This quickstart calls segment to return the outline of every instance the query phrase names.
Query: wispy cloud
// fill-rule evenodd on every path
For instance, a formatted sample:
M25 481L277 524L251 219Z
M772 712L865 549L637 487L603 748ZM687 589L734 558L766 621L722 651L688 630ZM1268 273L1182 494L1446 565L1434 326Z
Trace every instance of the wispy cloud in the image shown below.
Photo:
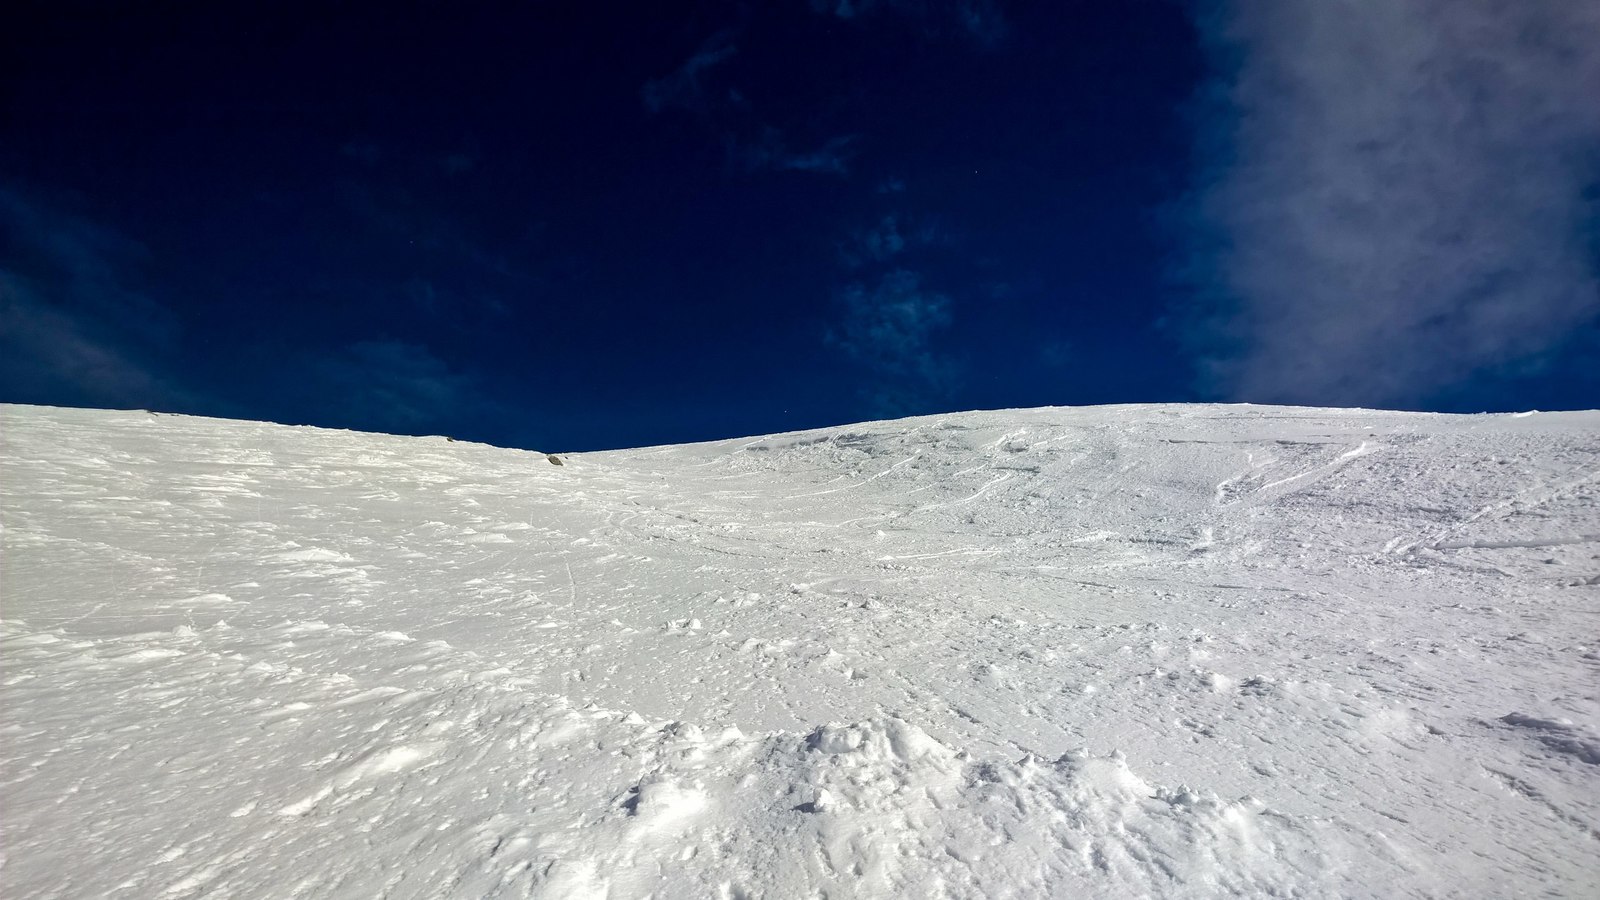
M886 215L871 227L852 232L840 247L840 256L847 266L855 268L875 263L886 263L908 252L937 243L942 239L940 229L929 219L908 215L891 213Z
M788 147L781 133L774 128L765 128L757 141L742 143L730 136L729 141L730 153L750 170L790 171L844 176L849 174L849 164L855 153L858 138L853 135L837 136L810 150L795 150Z
M1065 340L1058 339L1048 341L1038 348L1038 363L1046 368L1055 369L1063 368L1072 364L1077 358L1076 349L1071 342Z
M359 139L345 142L340 148L340 154L369 166L376 165L383 157L382 149L374 141Z
M902 268L887 272L874 284L852 283L838 295L844 311L840 323L827 337L828 341L864 367L873 376L862 392L876 415L902 415L927 410L948 396L959 374L956 365L935 348L936 338L952 324L952 303L945 295L926 289L919 274Z
M997 3L987 0L811 0L811 7L814 12L845 20L869 20L884 14L900 17L912 23L929 37L959 36L987 49L1000 44L1010 31L1010 25Z
M749 172L796 172L847 177L858 147L859 135L835 135L815 145L796 148L783 129L762 123L743 94L731 86L721 90L711 87L709 74L736 54L735 30L731 29L712 34L674 73L647 82L640 91L645 108L654 115L676 108L696 115L714 140L720 140L731 166Z
M0 390L8 400L102 406L184 408L192 398L163 375L159 360L171 350L178 337L177 321L170 311L128 284L129 274L147 259L145 247L115 231L53 203L14 189L0 187L0 232L6 236L0 261Z
M679 108L695 112L706 112L710 105L706 77L709 71L734 56L737 51L731 32L723 31L710 37L677 69L667 75L647 82L641 90L641 98L646 108L652 113L659 113L671 108Z
M355 429L406 432L425 430L446 431L449 425L484 411L484 400L472 377L454 369L424 345L397 340L381 339L354 342L311 365L310 385L321 392L321 405L329 409L332 419Z
M467 149L448 153L439 160L440 167L448 176L458 176L469 172L478 164L479 156L475 149Z
M1193 210L1197 252L1190 273L1207 297L1191 325L1212 392L1239 399L1326 404L1407 405L1445 389L1476 372L1538 356L1600 313L1596 241L1600 154L1600 5L1560 0L1371 0L1215 0L1198 20L1220 74L1212 87L1201 190Z
M361 227L375 234L398 239L413 247L412 270L422 273L398 284L385 275L321 287L325 290L399 294L417 312L439 315L439 323L462 327L481 323L482 314L499 315L505 311L507 298L532 296L545 288L545 277L541 268L528 262L538 254L537 228L516 235L497 234L443 204L424 202L393 173L377 173L381 175L343 184L338 201Z

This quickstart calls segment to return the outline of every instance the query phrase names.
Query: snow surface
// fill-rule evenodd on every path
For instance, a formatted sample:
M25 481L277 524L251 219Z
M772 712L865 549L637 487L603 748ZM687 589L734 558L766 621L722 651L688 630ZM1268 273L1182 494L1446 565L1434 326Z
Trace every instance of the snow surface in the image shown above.
M464 443L148 414L3 407L3 635L0 639L0 882L7 897L845 897L1598 895L1600 880L1600 412L1471 417L1258 407L1142 406L968 413L714 443L562 457Z

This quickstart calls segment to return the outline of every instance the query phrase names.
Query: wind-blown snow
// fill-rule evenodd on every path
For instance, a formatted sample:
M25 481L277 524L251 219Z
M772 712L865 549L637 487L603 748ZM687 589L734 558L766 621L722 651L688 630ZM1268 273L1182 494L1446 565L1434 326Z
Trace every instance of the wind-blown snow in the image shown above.
M462 443L167 416L4 406L0 791L4 893L14 897L843 897L1591 895L1600 879L1600 412L1471 417L1254 407L1117 407L966 413L736 441L562 457Z

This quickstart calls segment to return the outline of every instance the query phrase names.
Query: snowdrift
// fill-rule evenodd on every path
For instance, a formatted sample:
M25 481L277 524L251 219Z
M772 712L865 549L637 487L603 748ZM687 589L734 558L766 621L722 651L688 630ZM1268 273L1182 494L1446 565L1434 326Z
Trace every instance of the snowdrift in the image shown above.
M289 897L852 897L1593 895L1600 879L1600 413L1457 416L1236 406L1139 406L967 413L704 444L561 456L453 442L159 415L4 406L0 478L4 557L0 666L3 883L8 896Z

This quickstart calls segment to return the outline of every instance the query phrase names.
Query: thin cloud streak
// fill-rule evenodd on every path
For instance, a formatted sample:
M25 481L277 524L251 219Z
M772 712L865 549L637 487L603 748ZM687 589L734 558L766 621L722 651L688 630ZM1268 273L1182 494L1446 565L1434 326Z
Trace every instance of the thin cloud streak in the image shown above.
M1010 32L1010 26L999 5L991 0L810 0L813 12L846 21L869 20L881 14L897 16L916 24L929 38L952 34L962 37L984 48L993 48L1002 42Z
M27 402L53 401L95 406L185 409L194 403L194 395L174 385L162 372L158 361L171 350L178 337L177 321L168 309L125 284L125 271L146 260L146 248L116 232L52 204L12 189L0 188L0 233L6 238L0 248L0 386L7 398Z
M1206 299L1187 319L1210 393L1237 399L1334 405L1406 405L1421 402L1475 374L1536 359L1600 314L1600 281L1596 269L1596 190L1600 183L1600 5L1559 0L1409 0L1399 3L1313 0L1218 0L1197 21L1222 74L1211 87L1210 110L1227 129L1202 133L1202 185L1191 212L1195 253L1189 273Z
M677 108L703 113L709 108L705 78L707 72L731 58L738 51L731 32L722 32L708 38L679 68L670 74L647 82L641 90L641 98L648 111L658 114L670 108Z
M455 370L422 344L389 339L356 341L312 367L312 382L326 391L325 411L360 428L405 432L431 428L440 429L467 414L481 413L489 404L472 377Z
M733 30L726 30L710 36L680 67L670 74L647 82L641 89L641 98L648 112L659 115L673 109L692 114L722 140L730 165L751 172L794 172L845 177L850 174L850 163L858 150L859 135L837 135L810 149L795 149L780 128L757 124L748 101L736 89L714 90L709 84L711 72L737 54Z
M746 168L751 171L798 172L842 176L847 176L850 171L850 163L855 154L858 138L854 135L837 136L828 140L820 146L808 151L796 151L789 148L778 129L766 128L757 142L745 145L730 137L730 153L743 161Z

